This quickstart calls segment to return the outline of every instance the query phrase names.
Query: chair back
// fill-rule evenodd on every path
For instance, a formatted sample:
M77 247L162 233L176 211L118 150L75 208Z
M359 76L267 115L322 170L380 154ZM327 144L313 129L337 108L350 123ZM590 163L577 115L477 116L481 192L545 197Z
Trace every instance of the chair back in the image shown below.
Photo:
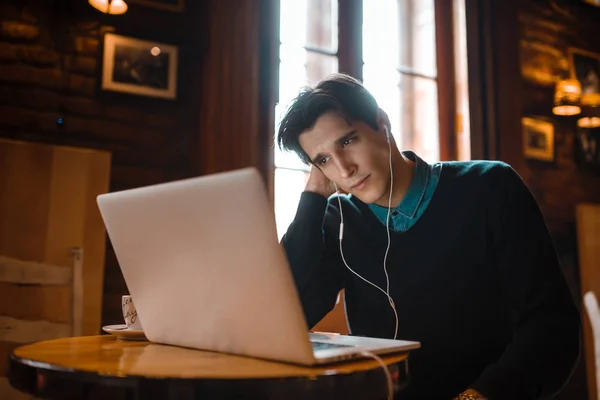
M14 348L29 343L63 337L100 334L103 280L106 246L106 233L96 202L96 196L109 190L111 153L88 149L0 139L0 399L18 399L23 396L10 387L7 377L8 373L9 357Z

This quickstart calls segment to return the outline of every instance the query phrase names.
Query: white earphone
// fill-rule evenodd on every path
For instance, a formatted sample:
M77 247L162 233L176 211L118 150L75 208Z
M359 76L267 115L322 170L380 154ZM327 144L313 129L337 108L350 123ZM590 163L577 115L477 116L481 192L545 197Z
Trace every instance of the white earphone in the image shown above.
M344 226L342 205L340 200L338 188L334 181L335 188L338 195L338 201L340 212L339 243L341 257L346 267L354 274L367 283L378 289L385 294L394 313L395 319L395 326L394 339L397 339L398 325L398 317L394 302L389 293L390 287L389 276L387 270L387 258L391 242L389 224L391 212L391 201L393 186L393 179L392 158L390 138L389 132L386 126L384 126L389 152L390 182L390 190L388 204L388 211L386 221L387 238L388 240L383 265L386 278L386 289L385 291L380 287L364 278L353 270L347 263L344 256L342 243L343 239Z

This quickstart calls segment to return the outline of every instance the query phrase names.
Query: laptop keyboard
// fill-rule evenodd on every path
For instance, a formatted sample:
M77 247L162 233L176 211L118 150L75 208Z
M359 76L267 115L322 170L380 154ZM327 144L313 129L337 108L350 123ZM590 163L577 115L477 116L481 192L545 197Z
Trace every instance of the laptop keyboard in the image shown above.
M337 344L331 343L312 341L311 342L313 350L314 351L328 349L345 348L349 347L353 347L355 346L349 345Z

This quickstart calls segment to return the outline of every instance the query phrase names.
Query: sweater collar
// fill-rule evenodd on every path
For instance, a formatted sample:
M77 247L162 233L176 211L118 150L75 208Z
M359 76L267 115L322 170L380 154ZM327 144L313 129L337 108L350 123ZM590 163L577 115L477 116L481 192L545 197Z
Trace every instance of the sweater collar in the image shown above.
M420 205L423 200L431 173L431 166L412 151L403 151L402 154L410 160L415 162L415 168L411 182L407 191L401 203L396 207L391 209L392 215L401 215L410 219L415 218ZM385 220L387 216L388 208L374 204L369 204L369 207L380 219Z

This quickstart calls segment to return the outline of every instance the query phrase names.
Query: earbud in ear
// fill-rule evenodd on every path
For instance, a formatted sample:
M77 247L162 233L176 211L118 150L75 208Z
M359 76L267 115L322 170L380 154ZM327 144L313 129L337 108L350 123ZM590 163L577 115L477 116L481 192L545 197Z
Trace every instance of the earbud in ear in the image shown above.
M386 139L389 144L390 141L390 136L389 131L387 127L388 126L384 126L385 133L386 135Z

